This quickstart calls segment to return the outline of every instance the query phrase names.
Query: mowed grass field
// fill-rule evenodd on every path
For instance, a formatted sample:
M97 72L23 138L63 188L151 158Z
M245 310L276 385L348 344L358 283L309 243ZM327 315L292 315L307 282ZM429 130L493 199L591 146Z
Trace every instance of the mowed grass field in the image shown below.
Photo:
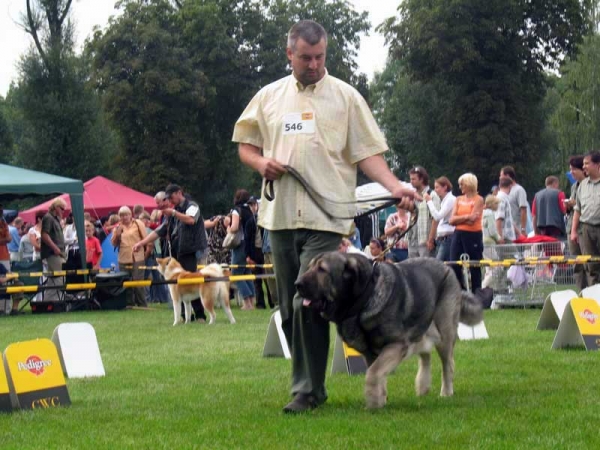
M0 345L2 349L12 342L51 337L56 325L66 322L89 322L95 328L106 373L104 378L66 380L72 402L71 407L0 414L0 449L279 449L302 448L328 449L471 448L475 449L522 448L599 448L600 401L599 353L580 350L551 350L554 331L535 331L540 309L487 311L485 321L491 339L456 343L455 396L440 399L440 363L434 358L433 393L418 399L413 392L417 361L415 357L402 364L388 382L388 404L383 410L369 411L364 408L363 376L328 375L329 401L321 408L301 416L285 416L280 410L289 399L290 362L280 358L265 358L261 356L271 311L243 311L233 308L238 324L229 325L220 309L215 326L194 324L172 327L172 312L163 306L151 311L134 310L81 312L0 318Z

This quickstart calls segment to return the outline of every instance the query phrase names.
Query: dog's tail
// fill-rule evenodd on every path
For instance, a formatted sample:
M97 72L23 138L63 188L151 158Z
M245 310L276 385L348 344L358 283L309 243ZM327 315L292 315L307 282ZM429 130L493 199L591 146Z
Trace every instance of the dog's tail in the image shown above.
M474 295L466 291L462 291L462 298L460 314L460 322L473 326L479 323L483 320L483 307L481 301Z

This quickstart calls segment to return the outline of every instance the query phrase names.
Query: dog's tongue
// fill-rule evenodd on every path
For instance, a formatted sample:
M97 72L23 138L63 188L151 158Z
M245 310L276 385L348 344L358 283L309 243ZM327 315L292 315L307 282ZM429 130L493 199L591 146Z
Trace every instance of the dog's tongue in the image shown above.
M303 306L305 307L309 307L311 304L311 300L307 299L303 299Z

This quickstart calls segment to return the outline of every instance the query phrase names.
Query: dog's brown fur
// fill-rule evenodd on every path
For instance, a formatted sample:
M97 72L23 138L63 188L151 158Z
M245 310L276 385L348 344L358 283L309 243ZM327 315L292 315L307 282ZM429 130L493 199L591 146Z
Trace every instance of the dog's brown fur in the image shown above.
M177 280L178 284L168 284L173 301L174 317L174 326L182 322L181 313L182 302L185 307L185 323L190 323L192 310L191 301L200 297L205 310L210 315L209 324L214 324L216 317L214 306L219 300L230 322L236 323L230 308L229 295L229 282L223 281L196 283L185 281L197 278L218 278L228 276L230 270L224 270L219 264L210 264L198 272L188 272L173 258L157 258L158 270L166 280Z

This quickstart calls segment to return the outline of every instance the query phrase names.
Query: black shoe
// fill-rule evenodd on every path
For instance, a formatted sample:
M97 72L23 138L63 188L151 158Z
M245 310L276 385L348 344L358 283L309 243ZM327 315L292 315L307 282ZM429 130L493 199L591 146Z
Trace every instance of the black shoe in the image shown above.
M306 412L316 408L320 405L315 396L310 394L306 394L300 393L295 396L294 399L283 408L283 412L287 414L296 414Z

